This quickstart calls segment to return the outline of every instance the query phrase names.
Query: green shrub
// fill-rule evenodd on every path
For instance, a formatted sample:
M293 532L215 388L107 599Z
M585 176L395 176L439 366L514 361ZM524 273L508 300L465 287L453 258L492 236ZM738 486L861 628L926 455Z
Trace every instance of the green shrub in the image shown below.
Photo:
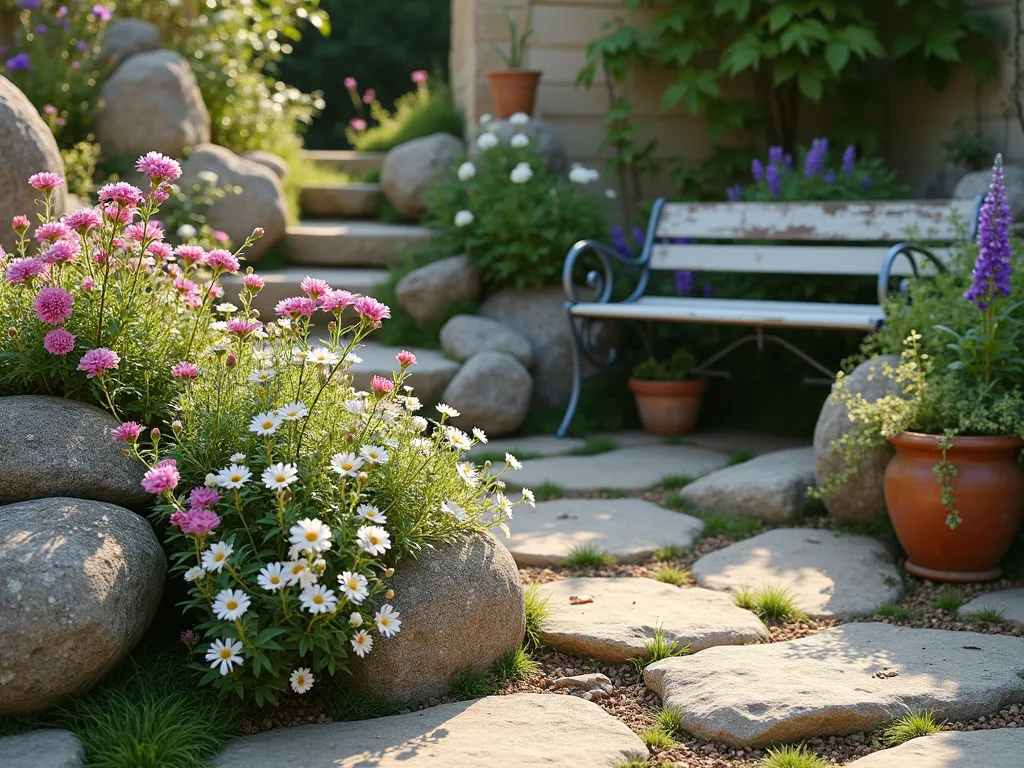
M961 606L967 601L964 593L961 589L956 587L944 586L936 596L934 603L935 607L950 614L956 614Z
M669 749L677 746L675 739L668 733L657 725L648 728L641 734L641 738L648 748Z
M993 624L998 625L1004 623L1005 620L1004 611L994 608L989 607L966 615L964 620L974 624Z
M370 116L376 124L358 132L350 125L346 132L349 143L357 150L367 152L386 152L408 141L437 133L447 133L462 139L464 127L463 116L455 103L449 87L443 83L437 83L405 94L396 100L393 112L389 112L377 100L369 105Z
M880 606L875 612L875 616L879 618L886 618L898 620L908 620L915 616L914 612L898 604L892 603Z
M696 363L694 355L686 349L681 348L674 351L668 360L664 362L660 362L654 358L650 358L633 368L633 378L654 381L683 381Z
M459 671L453 679L450 685L450 695L460 701L480 698L493 694L498 687L488 671L470 666Z

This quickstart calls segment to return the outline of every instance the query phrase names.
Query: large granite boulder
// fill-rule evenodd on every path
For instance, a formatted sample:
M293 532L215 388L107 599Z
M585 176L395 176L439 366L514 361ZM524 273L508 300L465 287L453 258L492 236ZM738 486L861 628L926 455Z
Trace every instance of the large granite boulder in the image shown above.
M238 247L258 227L262 227L266 234L244 253L247 261L254 264L284 235L287 224L287 204L282 184L276 173L264 165L241 157L226 148L211 144L204 144L196 147L182 166L182 176L178 183L185 189L199 181L199 174L206 171L216 174L219 187L240 187L240 193L227 195L214 203L207 212L207 221L210 226L228 233L234 247Z
M135 54L126 59L104 83L101 90L102 110L96 122L96 136L107 154L134 155L153 150L175 157L181 157L184 149L210 141L210 118L196 80L186 59L175 52L166 49Z
M466 254L435 261L413 270L402 277L396 285L396 298L401 307L419 322L442 319L448 306L458 303L472 303L479 299L482 289L481 275Z
M552 172L558 175L566 174L569 168L567 149L562 139L551 124L535 118L531 118L524 126L515 126L507 119L489 121L482 129L497 134L506 144L517 132L529 136L531 149L541 158ZM483 150L474 141L470 148L470 154L475 160Z
M78 739L70 731L54 729L40 729L0 739L0 766L7 768L81 768L85 765L85 751Z
M1006 195L1009 202L1014 220L1019 220L1024 214L1024 168L1014 165L1004 165L1003 170L1006 189ZM971 199L987 194L992 178L992 172L990 168L966 174L957 182L953 192L953 199Z
M422 197L429 184L440 174L452 166L465 151L465 146L461 140L447 133L436 133L401 144L388 152L381 167L380 183L383 193L402 215L412 218L418 218L424 214L425 208Z
M520 361L505 352L493 351L481 351L469 358L447 385L441 400L459 411L461 416L451 420L453 424L467 430L476 427L495 437L512 433L521 425L528 411L533 391L533 382L529 372Z
M4 636L0 648L0 715L30 714L46 710L64 698L90 688L127 655L146 632L161 598L166 570L165 555L149 523L133 512L111 504L68 498L46 498L0 507L0 623Z
M240 157L264 166L274 172L283 183L286 180L290 171L290 167L287 161L279 155L263 150L252 150L243 153Z
M503 352L512 356L528 368L533 365L533 349L529 341L517 332L494 320L477 315L460 314L449 319L440 331L440 341L442 349L450 356L459 361L465 361L480 351L492 351Z
M884 495L884 471L894 452L892 448L887 445L876 448L862 459L851 478L835 493L825 494L824 502L831 516L838 522L844 524L865 524L880 518L886 514ZM846 472L848 462L833 452L831 444L854 429L847 407L830 397L823 405L815 427L813 441L816 465L816 481L820 487L831 477ZM899 355L887 355L862 362L845 379L845 390L851 393L859 393L870 403L897 390L896 383L882 374L882 363L886 362L895 368L899 363Z
M27 179L34 174L43 170L64 175L64 166L58 147L50 130L26 96L6 78L0 76L0 146L2 150L2 162L0 170L0 245L12 251L17 237L10 227L12 216L23 214L33 219L37 209L35 201L42 197L38 191L28 185ZM66 187L60 187L53 192L52 200L57 214L61 215L67 210Z
M396 593L391 603L402 616L402 632L391 638L377 638L372 651L364 659L351 658L352 681L360 691L375 698L387 700L424 699L446 693L454 675L469 666L485 669L496 659L521 644L526 630L523 589L514 560L505 548L489 533L461 534L455 542L424 550L397 563L395 575L387 583Z
M111 438L110 431L118 426L118 421L107 412L88 404L54 397L27 395L0 398L0 505L33 499L58 496L92 499L132 507L145 505L150 499L140 485L145 469L142 465L124 454L122 445Z
M160 30L156 25L141 19L123 18L114 20L104 31L99 57L103 60L117 63L135 54L158 50L162 46Z

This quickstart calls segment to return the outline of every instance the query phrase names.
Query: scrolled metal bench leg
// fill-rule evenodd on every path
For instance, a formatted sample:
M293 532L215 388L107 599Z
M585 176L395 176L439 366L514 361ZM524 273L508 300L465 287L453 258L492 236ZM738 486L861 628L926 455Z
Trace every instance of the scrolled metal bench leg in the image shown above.
M570 397L564 417L556 433L556 437L563 438L567 436L569 427L578 407L584 379L583 372L583 357L582 346L583 342L577 329L577 325L572 316L570 307L566 306L566 310L573 339L572 351L573 355L573 384Z

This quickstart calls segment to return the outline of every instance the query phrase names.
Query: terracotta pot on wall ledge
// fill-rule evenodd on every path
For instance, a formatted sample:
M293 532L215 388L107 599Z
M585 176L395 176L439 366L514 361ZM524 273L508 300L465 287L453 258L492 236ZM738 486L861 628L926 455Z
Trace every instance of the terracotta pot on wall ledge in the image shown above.
M521 69L507 69L490 72L488 76L495 113L498 118L505 119L518 112L522 112L532 116L534 111L536 96L542 74L542 71Z

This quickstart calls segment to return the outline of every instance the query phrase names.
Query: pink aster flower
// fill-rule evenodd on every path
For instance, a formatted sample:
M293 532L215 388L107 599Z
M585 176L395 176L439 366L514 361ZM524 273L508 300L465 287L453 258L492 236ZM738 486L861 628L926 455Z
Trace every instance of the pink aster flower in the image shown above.
M260 329L263 324L259 321L254 319L232 318L227 321L227 328L228 332L243 337Z
M331 291L331 287L326 281L306 276L300 283L300 289L311 299L315 300Z
M222 270L233 274L238 272L240 265L238 260L233 254L226 250L222 249L215 249L206 254L205 264L213 268L215 272Z
M62 186L66 183L61 175L50 172L41 172L32 175L28 180L29 185L40 191L49 191Z
M49 264L74 262L80 252L80 246L77 240L69 239L58 240L50 245L43 255L43 260Z
M221 521L218 515L214 512L206 508L197 508L184 513L183 518L179 521L178 526L183 534L199 536L204 536L212 532L219 526Z
M165 235L163 224L158 221L153 220L148 222L144 225L141 221L130 225L125 229L124 236L127 239L140 242L144 239L157 240L163 240Z
M411 80L418 85L422 85L422 84L427 82L429 76L426 70L416 70L411 73Z
M93 278L89 277L84 277L81 282L80 287L83 292L88 293L92 291L95 286L95 282Z
M145 430L146 426L133 421L129 421L120 425L111 432L111 436L114 440L129 443L134 443Z
M349 76L344 79L343 83L346 89L351 90L357 88L357 80L353 77Z
M187 267L197 263L203 263L206 256L206 252L201 246L195 245L180 245L175 249L175 253L179 260Z
M105 202L117 203L122 209L126 207L131 208L137 207L141 203L144 198L144 193L137 187L123 181L104 185L99 192L99 197L100 201Z
M197 290L183 294L182 300L186 307L190 309L197 309L202 306L202 300Z
M359 133L367 129L367 123L365 119L359 118L354 118L349 121L349 125L352 129L358 133Z
M173 249L168 243L157 241L149 244L146 251L147 254L164 261L173 258Z
M170 197L171 189L170 184L162 183L153 190L151 194L152 197L156 202L161 203L165 202Z
M406 350L402 350L396 355L396 359L400 364L404 368L412 366L416 364L416 355Z
M64 217L63 222L66 227L79 233L83 233L102 224L102 217L99 212L92 208L84 208L73 212Z
M182 170L178 162L158 152L152 151L139 158L136 164L136 170L148 176L155 183L166 181L175 181L181 176Z
M180 292L185 294L197 292L197 285L183 276L178 276L173 283L173 287Z
M129 224L132 220L135 207L126 204L123 208L118 202L111 202L102 207L104 215L109 219L118 221L123 224Z
M54 355L63 356L68 354L74 350L75 342L75 336L63 328L58 328L49 331L44 337L43 342L44 349L49 353Z
M59 287L51 286L42 289L35 299L32 305L38 319L49 325L59 325L71 316L72 312L73 298L71 294Z
M37 229L34 236L37 242L41 245L46 242L51 242L56 240L69 238L73 237L73 231L69 226L61 222L49 222L40 225Z
M30 222L27 216L21 215L17 215L12 218L12 227L16 232L22 233L30 227Z
M177 485L180 479L175 459L163 459L145 473L141 484L146 493L159 494L172 491Z
M172 376L178 379L192 379L197 377L201 374L198 366L193 363L186 361L181 361L172 367L171 372Z
M316 303L307 297L303 296L301 297L293 297L282 300L275 306L275 310L278 315L284 316L294 319L301 317L310 317L316 309Z
M357 295L345 290L332 290L322 296L317 300L317 304L320 309L326 312L341 312L345 307L353 305L359 297Z
M119 366L120 359L118 355L112 351L106 348L97 348L86 352L81 359L76 369L87 373L87 378L91 378L102 375L106 371L115 369Z
M371 380L371 389L378 394L386 394L392 392L395 386L393 381L384 377L378 375L374 375Z
M208 508L213 506L221 501L221 496L215 489L204 486L199 486L192 489L189 496L188 504L193 509Z
M256 274L247 274L242 277L243 286L245 286L249 293L254 295L263 289L265 284L263 278Z
M361 297L355 302L354 307L357 312L366 320L372 321L375 327L380 327L382 319L390 319L390 310L388 306L371 297Z
M28 257L16 259L9 262L6 269L6 278L9 283L16 284L24 284L29 282L34 278L47 273L49 265L41 259Z
M370 88L365 91L362 97L363 103L369 105L375 100L376 96L374 89Z
M224 294L224 290L222 286L217 283L212 283L209 287L207 292L210 298L217 299L221 298Z
M217 230L213 232L212 236L215 241L219 243L226 243L230 241L229 235L225 231Z

